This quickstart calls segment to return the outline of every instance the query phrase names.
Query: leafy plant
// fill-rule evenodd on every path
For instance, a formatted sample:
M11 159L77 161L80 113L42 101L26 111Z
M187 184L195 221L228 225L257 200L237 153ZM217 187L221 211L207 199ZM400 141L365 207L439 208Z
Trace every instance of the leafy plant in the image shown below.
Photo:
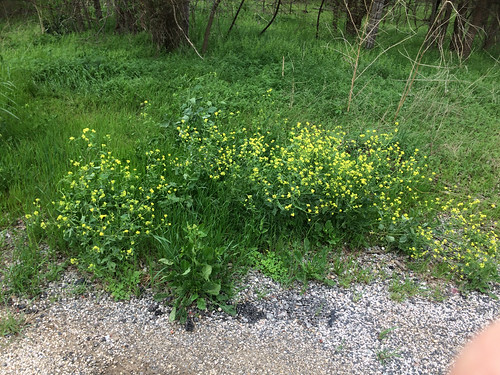
M9 312L6 316L0 318L0 336L6 336L15 335L20 333L26 321L24 314L15 315L15 314Z
M228 302L231 292L230 274L228 264L231 258L235 255L231 246L220 248L214 248L207 246L204 242L208 234L201 225L189 224L184 229L187 242L186 246L179 249L174 249L164 237L154 236L162 246L166 256L158 261L164 265L158 275L159 282L166 286L174 298L173 307L170 316L171 320L179 319L182 323L186 321L188 308L193 304L200 310L206 310L209 304L214 304L221 307L227 312L234 313L234 308ZM156 298L163 298L167 294L158 294Z
M381 341L388 337L389 334L397 328L394 327L390 327L392 328L387 328L382 330L379 334L377 339Z
M401 356L399 352L387 349L383 349L379 351L378 351L376 355L377 355L377 359L384 365L392 358Z
M400 279L397 275L392 281L389 287L390 298L398 302L403 302L406 298L411 297L425 293L419 285L415 282L406 277L402 283Z
M261 270L265 274L269 276L273 279L283 284L287 284L289 280L289 272L284 262L276 252L267 250L269 251L262 252L254 251L251 256L252 259L257 269Z

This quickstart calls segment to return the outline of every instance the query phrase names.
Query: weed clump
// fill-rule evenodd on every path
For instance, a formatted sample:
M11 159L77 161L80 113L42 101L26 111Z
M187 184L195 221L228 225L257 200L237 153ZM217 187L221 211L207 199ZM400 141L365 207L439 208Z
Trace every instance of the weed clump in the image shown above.
M368 130L354 137L339 128L328 130L310 123L284 124L289 130L283 139L271 132L230 126L238 121L238 114L223 111L211 105L196 108L196 100L192 100L181 118L169 130L174 137L175 154L157 149L146 151L144 168L133 168L129 161L116 158L105 142L100 142L94 131L86 128L78 139L71 137L70 142L79 142L84 151L61 182L61 198L53 204L53 219L42 220L38 211L26 216L37 230L51 230L68 245L72 263L108 281L114 295L121 299L134 292L140 280L145 263L149 263L152 281L171 291L174 297L174 309L170 318L186 319L188 307L194 303L202 310L212 303L232 311L227 303L231 290L231 274L246 260L262 263L263 268L287 281L282 259L271 255L277 237L304 244L302 256L296 245L289 247L294 258L313 278L329 267L320 267L312 249L345 244L353 247L384 245L405 253L411 258L440 268L444 274L471 288L487 291L491 281L498 281L498 236L493 227L488 227L487 217L477 212L478 199L464 202L426 198L433 179L425 156L420 156L419 149L407 152L397 140L397 127L391 134ZM207 203L229 218L225 234L236 241L233 245L229 239L223 246L210 245L210 232L203 224L215 219L206 216ZM251 251L244 252L244 243L250 242L271 252L264 255ZM329 262L323 251L320 262Z

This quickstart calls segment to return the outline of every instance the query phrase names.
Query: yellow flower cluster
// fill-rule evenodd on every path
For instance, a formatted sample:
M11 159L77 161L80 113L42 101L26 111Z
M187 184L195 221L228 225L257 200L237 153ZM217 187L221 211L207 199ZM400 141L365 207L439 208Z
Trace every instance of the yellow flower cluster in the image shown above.
M411 255L415 259L429 257L447 266L451 272L461 279L477 278L476 282L480 279L488 279L488 276L494 277L498 272L496 263L499 253L500 239L493 227L497 224L488 222L486 215L477 212L477 207L480 201L469 198L468 202L464 203L453 199L443 202L437 197L436 202L439 206L439 211L444 212L437 218L438 224L434 226L418 227L417 233L427 246L423 249L415 247L410 247ZM490 275L480 275L482 273L490 273Z
M325 223L330 220L336 228L346 228L349 233L365 233L392 243L415 258L430 258L448 265L449 272L465 280L478 272L491 272L484 280L497 273L496 264L499 240L493 229L486 230L486 216L472 212L477 200L467 204L451 201L442 204L437 198L437 213L442 212L441 222L430 225L418 225L427 212L434 210L425 205L421 192L433 179L436 173L427 173L426 156L419 157L419 149L409 153L402 149L393 134L379 134L374 130L368 130L351 139L341 128L326 130L319 125L297 123L290 131L285 142L278 142L271 133L258 131L251 133L244 129L224 131L223 125L213 122L197 126L181 122L177 128L179 139L185 151L185 157L173 159L172 166L182 174L204 176L214 182L225 184L226 189L239 197L243 206L253 212L262 212L266 210L283 215L291 223Z
M309 217L322 214L334 215L363 210L376 211L380 215L390 214L394 220L399 220L402 214L403 202L418 198L414 187L426 179L415 157L417 153L407 156L389 134L378 135L375 131L368 131L354 140L346 140L346 134L339 129L328 131L319 126L308 123L304 124L298 123L291 131L286 145L278 145L269 134L256 133L249 135L244 128L239 131L223 132L216 124L200 129L187 125L177 128L179 137L189 150L191 158L175 162L175 167L182 168L194 163L205 170L210 179L217 180L227 178L234 185L246 180L248 189L243 196L254 195L254 200L245 199L245 204L252 207L256 204L255 197L260 197L265 204L285 212L292 217L302 213Z
M55 226L63 232L63 237L73 245L87 250L96 260L105 258L120 261L133 257L138 246L153 234L170 226L167 213L158 212L156 202L174 194L177 189L170 186L158 171L166 166L164 156L159 156L159 150L148 152L149 162L146 168L148 178L141 178L136 169L131 167L129 160L123 161L116 157L107 148L106 144L92 141L94 130L84 128L81 139L85 142L84 147L95 151L96 159L87 163L82 160L70 162L74 169L65 177L63 192L58 202L53 202L58 214L55 220ZM95 269L94 265L88 269ZM47 225L42 222L42 227Z

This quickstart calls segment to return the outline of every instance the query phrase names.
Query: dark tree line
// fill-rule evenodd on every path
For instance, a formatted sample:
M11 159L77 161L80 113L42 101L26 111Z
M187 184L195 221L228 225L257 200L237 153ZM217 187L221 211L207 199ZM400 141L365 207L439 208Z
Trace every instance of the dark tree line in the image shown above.
M468 57L471 53L473 44L477 36L481 34L484 36L483 40L482 47L486 49L491 47L498 42L500 21L500 0L478 0L474 1L468 0L433 0L433 4L431 16L429 22L429 30L427 36L428 42L443 48L446 35L452 22L453 26L449 48L450 50L455 51L463 57Z
M243 12L253 9L266 15L268 21L260 34L272 29L272 23L279 19L281 13L305 13L317 10L316 25L316 37L319 37L322 13L330 13L332 28L351 37L359 37L367 50L375 46L379 28L389 17L391 23L405 25L410 22L416 28L427 27L428 31L425 40L426 46L455 51L464 58L469 56L475 43L483 48L490 48L499 43L500 15L500 0L322 0L317 2L316 9L309 0L235 0L225 0L124 0L7 0L11 3L28 3L38 16L42 32L55 33L78 32L90 29L100 28L113 21L115 31L119 33L134 33L145 30L151 33L153 41L159 49L173 50L189 38L189 22L195 20L195 12L206 12L207 19L202 50L203 54L207 50L212 24L214 20L221 11L219 5L226 4L223 11L233 12L231 25L228 33L237 26L237 18Z
M114 30L119 33L136 33L143 30L149 31L155 44L159 48L170 50L177 48L189 34L189 0L25 0L32 4L39 16L42 32L57 33L78 32L101 27L111 18L114 23Z

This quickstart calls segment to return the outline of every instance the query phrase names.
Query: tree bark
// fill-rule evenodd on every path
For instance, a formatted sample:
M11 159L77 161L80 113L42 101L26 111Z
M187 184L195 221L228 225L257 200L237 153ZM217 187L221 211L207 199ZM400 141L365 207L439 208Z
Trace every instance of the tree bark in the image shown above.
M375 41L377 36L378 30L379 25L383 14L384 4L385 0L373 0L371 6L369 19L367 27L367 33L365 45L365 49L370 49L374 47Z
M93 0L94 9L95 9L96 18L98 22L102 20L103 16L102 14L102 10L100 0Z
M496 6L495 12L492 15L489 26L488 25L486 32L486 36L483 45L483 49L487 49L498 43L499 39L500 23L500 0Z
M467 16L468 4L468 0L461 0L457 6L457 12L454 23L454 28L451 40L449 49L452 51L457 51L461 56L463 48L463 35L464 35Z
M472 50L472 45L475 38L480 28L484 26L484 23L487 18L488 12L488 0L478 0L473 12L471 22L467 30L464 41L464 47L461 54L463 58L468 58Z
M242 0L234 17L229 29L228 30L227 34L229 34L231 31L235 23L238 16L245 1L246 0Z
M360 30L363 18L366 15L367 11L363 0L344 0L346 11L346 33L350 35L354 36L358 35L359 30Z
M82 13L83 12L82 7L80 0L76 0L73 5L73 17L75 22L76 30L80 32L85 30Z
M326 0L322 0L318 13L316 27L316 39L318 39L319 35L319 30L320 18L321 14L325 1Z
M433 13L431 17L429 25L429 29L425 39L428 46L436 44L441 48L446 34L450 19L452 9L452 5L449 0L445 0L445 2L442 7L437 9L438 10L433 9ZM434 6L441 2L439 0L434 3Z
M147 30L151 32L153 41L158 49L164 49L168 51L172 50L178 47L187 39L189 28L189 0L142 0L141 2L144 19L144 24Z
M214 0L214 1L210 14L208 22L206 27L203 44L201 53L204 54L206 51L208 46L208 42L211 29L214 17L221 0Z
M448 2L444 6L446 7L442 16L440 25L438 30L437 41L439 48L442 48L449 24L452 11L452 4Z
M429 28L432 29L437 17L439 8L441 3L441 0L433 0L433 4L432 11L431 15L429 19Z
M271 25L274 21L278 13L280 7L281 1L282 0L278 0L277 6L275 10L274 14L272 18L266 27L261 31L259 35L262 35Z

